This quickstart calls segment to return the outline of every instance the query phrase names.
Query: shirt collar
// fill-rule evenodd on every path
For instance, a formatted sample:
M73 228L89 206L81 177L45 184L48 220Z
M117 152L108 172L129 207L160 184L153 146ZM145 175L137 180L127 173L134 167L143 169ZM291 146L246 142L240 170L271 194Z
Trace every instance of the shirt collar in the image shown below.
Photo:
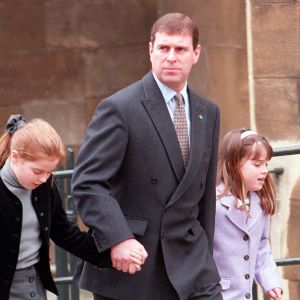
M155 80L161 92L166 103L168 103L170 100L171 102L173 98L177 93L177 92L167 86L160 81L152 71ZM187 82L186 82L183 88L180 92L182 95L184 99L184 100L186 104L188 99L187 86Z

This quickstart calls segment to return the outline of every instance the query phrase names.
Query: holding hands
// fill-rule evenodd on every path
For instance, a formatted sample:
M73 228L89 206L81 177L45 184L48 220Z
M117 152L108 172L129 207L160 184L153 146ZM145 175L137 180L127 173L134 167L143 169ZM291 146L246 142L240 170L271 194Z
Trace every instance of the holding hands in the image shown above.
M141 270L141 266L145 261L148 255L143 245L139 243L136 239L132 238L121 242L111 247L111 256L112 264L113 268L123 272L133 274Z

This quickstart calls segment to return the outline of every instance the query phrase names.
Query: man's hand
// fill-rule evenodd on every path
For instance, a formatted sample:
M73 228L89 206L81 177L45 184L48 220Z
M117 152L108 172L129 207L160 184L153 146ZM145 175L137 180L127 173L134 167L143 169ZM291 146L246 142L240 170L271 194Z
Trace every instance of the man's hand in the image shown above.
M111 247L111 254L112 266L116 269L123 272L127 272L133 274L141 270L141 266L145 261L148 255L143 245L139 243L136 239L132 238L121 242Z

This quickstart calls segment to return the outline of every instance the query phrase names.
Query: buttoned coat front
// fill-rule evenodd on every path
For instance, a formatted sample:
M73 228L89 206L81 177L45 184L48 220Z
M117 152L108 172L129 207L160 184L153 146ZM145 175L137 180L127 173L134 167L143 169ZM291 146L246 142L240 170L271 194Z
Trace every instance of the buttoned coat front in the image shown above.
M281 283L277 268L272 255L269 242L270 216L265 214L260 205L260 200L256 193L250 193L250 209L251 217L247 220L245 212L236 208L236 201L230 193L226 195L216 201L216 223L214 241L214 257L221 279L223 300L231 300L252 299L252 288L254 280L259 283L265 292L276 287L281 287ZM223 187L222 184L217 187L217 191L222 191Z
M89 234L82 232L72 223L67 220L66 214L63 209L61 199L55 185L52 184L52 175L48 181L32 191L32 203L38 219L40 227L40 235L42 243L39 253L40 260L37 266L44 288L56 294L57 290L51 274L49 262L49 242L51 238L56 244L75 255L87 260L92 263L100 266L100 256L92 238ZM2 244L0 248L0 299L5 300L9 299L9 293L16 267L18 259L22 226L22 205L20 200L8 189L0 177L0 232Z
M209 287L218 284L219 278L212 256L212 247L214 228L215 204L215 174L219 127L219 111L216 105L188 90L190 105L191 135L190 155L188 164L185 170L180 148L174 127L165 102L151 71L143 79L107 98L100 103L87 130L85 141L81 147L73 177L73 195L76 202L78 211L85 224L93 230L93 234L100 250L109 252L111 247L121 241L134 237L144 246L149 255L141 271L133 275L125 274L114 269L97 269L86 262L80 271L79 286L93 292L113 299L130 300L165 299L159 293L164 285L161 275L161 270L166 269L168 279L175 289L180 299L217 299L209 297Z

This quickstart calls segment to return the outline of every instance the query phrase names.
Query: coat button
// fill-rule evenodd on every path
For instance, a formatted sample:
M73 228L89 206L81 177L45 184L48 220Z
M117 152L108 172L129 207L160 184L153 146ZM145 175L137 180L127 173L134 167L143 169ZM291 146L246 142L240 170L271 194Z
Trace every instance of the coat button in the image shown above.
M46 233L48 231L48 227L45 227L44 230Z
M165 232L161 232L161 239L164 239L165 237Z
M34 277L29 277L28 281L31 283L34 281Z
M246 299L250 299L251 297L251 296L248 292L245 296Z
M37 196L35 196L34 199L35 202L39 201L38 200Z
M157 185L158 181L156 178L152 178L151 180L151 184L155 185L156 183Z
M249 237L248 235L244 235L243 239L246 241L250 238Z
M30 295L32 298L36 296L36 293L35 292L31 292Z
M250 275L249 274L245 274L245 279L249 279L250 277Z
M40 216L43 217L44 215L43 211L42 213L41 211Z
M244 258L245 261L249 260L249 256L247 255L245 255Z

